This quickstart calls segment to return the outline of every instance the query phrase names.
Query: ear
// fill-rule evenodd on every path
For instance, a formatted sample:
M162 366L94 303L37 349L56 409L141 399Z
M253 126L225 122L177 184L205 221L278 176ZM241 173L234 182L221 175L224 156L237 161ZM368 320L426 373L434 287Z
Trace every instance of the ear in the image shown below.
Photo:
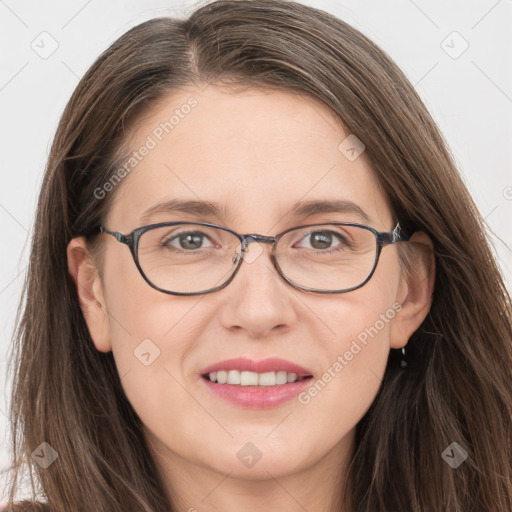
M103 293L102 284L99 271L92 260L84 237L78 237L72 239L67 248L67 252L68 270L76 285L80 306L87 324L91 337L96 348L102 352L109 352L112 348L111 343L109 321L106 305Z
M433 244L429 237L423 232L415 232L409 241L407 249L412 260L412 270L402 276L396 300L401 304L401 309L392 320L390 331L390 347L396 349L404 347L413 333L417 330L429 312L432 302L435 278L435 260L433 250Z

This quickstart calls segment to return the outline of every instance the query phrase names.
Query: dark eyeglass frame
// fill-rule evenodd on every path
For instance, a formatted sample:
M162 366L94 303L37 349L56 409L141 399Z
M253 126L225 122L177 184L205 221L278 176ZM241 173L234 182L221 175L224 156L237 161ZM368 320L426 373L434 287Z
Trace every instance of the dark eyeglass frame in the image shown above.
M207 222L198 222L185 221L181 222L168 222L153 224L137 228L128 234L109 231L104 226L99 226L99 232L112 236L119 242L125 244L129 247L135 263L144 280L153 288L164 293L182 296L202 295L214 292L226 287L234 278L241 266L246 249L251 242L255 242L272 244L271 260L279 275L289 284L293 287L307 292L329 294L345 293L362 287L370 280L376 269L380 256L383 247L400 241L408 242L411 235L402 232L398 220L393 230L386 232L380 232L374 228L363 224L340 222L317 223L297 226L286 230L274 236L267 236L256 234L240 234L228 228ZM197 225L216 228L226 231L234 235L241 241L241 253L238 262L231 275L223 284L205 291L195 292L174 292L159 287L152 283L141 268L138 257L138 246L140 237L149 230L176 225ZM324 290L300 286L284 275L276 260L275 252L278 240L288 232L309 227L322 226L330 226L350 226L363 228L374 234L376 241L376 254L372 270L364 281L358 285L347 289L339 290Z

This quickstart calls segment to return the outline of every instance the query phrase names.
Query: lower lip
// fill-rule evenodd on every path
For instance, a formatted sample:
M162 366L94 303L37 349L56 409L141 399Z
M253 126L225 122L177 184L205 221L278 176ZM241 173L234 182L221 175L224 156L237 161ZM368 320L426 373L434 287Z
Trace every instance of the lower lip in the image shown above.
M275 407L292 399L309 387L312 381L312 377L305 378L304 380L281 385L269 386L245 386L214 383L203 377L202 379L206 385L215 395L243 408L264 409Z

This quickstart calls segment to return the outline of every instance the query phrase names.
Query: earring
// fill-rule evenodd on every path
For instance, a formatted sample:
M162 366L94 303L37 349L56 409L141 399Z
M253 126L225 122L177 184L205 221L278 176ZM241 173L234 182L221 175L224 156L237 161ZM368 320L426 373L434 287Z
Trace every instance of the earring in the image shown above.
M406 351L405 346L401 348L402 354L402 355L400 363L401 367L404 368L407 366L406 355Z

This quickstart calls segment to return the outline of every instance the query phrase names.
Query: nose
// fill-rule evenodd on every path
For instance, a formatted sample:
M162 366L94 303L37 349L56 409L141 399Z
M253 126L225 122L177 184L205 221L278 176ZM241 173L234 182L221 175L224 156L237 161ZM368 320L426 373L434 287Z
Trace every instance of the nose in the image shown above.
M222 294L222 304L220 314L221 323L226 328L232 331L238 331L245 330L252 338L260 338L270 335L273 331L284 330L292 325L297 319L296 311L293 306L293 292L290 286L279 275L270 258L271 250L270 244L253 242L247 246L241 266L229 285L218 293Z

